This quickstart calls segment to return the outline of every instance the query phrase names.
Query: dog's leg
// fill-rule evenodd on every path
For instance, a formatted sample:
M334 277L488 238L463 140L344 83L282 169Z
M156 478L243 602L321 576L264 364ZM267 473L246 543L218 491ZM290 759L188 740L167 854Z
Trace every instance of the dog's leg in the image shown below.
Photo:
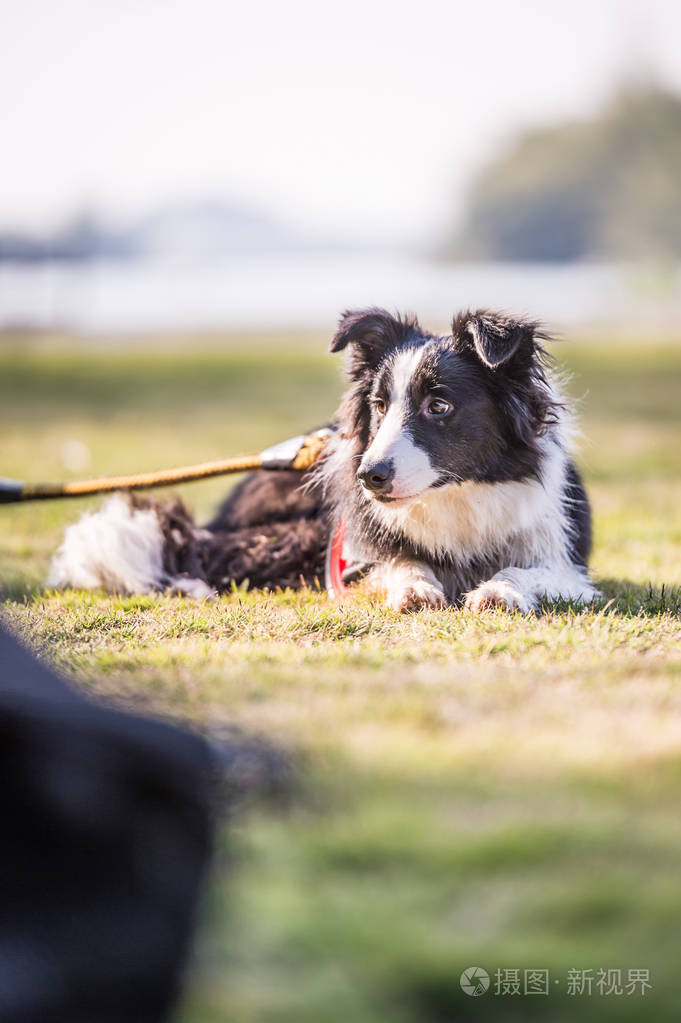
M369 588L385 594L388 605L396 610L406 612L416 611L425 608L441 608L447 606L448 602L442 585L430 568L423 563L401 559L396 559L390 562L376 566L369 576Z
M578 604L589 602L599 597L600 593L590 582L585 569L575 565L563 565L558 567L524 568L510 567L499 572L465 595L465 605L476 612L494 606L519 610L525 614L536 607L543 597L548 601L567 600Z

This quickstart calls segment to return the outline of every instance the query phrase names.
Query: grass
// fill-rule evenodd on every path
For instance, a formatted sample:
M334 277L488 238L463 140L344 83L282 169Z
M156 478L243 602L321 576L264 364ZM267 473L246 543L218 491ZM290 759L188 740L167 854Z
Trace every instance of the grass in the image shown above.
M595 507L596 545L592 564L605 598L592 610L550 606L531 618L508 613L427 612L403 618L361 597L338 605L316 591L270 595L240 591L209 605L164 595L129 598L43 591L40 583L64 525L96 500L1 509L0 574L4 619L64 672L106 700L185 720L208 732L238 727L290 753L297 768L295 797L284 806L254 805L221 838L231 869L219 858L206 898L179 1023L219 1021L402 1023L459 1019L676 1020L681 989L677 962L681 931L681 817L678 810L681 781L681 345L644 339L640 344L583 340L557 348L573 375L572 391L581 401L585 438L580 457ZM1 473L36 479L69 477L74 439L93 473L141 470L252 450L326 420L341 390L339 371L320 339L216 338L111 347L6 337L0 348ZM617 969L649 968L652 987L645 995L568 995L567 975L570 968ZM550 996L494 995L494 970L549 969ZM224 481L179 488L201 518L224 493ZM458 975L475 964L492 974L491 990L477 1000L462 993Z

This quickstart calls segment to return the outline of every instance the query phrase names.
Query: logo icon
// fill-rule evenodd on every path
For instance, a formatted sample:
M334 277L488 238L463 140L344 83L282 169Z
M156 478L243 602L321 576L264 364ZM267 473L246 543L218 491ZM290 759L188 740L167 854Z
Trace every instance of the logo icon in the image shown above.
M490 977L486 970L480 967L469 967L463 971L460 977L460 985L463 992L470 996L479 996L485 993L488 989L490 985Z

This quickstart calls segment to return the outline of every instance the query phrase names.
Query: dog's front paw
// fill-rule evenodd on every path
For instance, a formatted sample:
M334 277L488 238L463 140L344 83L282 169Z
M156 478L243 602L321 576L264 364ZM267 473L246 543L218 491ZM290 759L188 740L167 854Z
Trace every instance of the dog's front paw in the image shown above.
M532 608L532 603L520 591L507 581L501 580L489 580L465 595L465 607L477 612L490 608L498 607L510 610L517 609L524 613L529 612Z
M388 592L388 600L389 606L398 611L406 613L418 611L425 608L440 609L447 606L447 600L441 587L425 580L416 580L405 586Z

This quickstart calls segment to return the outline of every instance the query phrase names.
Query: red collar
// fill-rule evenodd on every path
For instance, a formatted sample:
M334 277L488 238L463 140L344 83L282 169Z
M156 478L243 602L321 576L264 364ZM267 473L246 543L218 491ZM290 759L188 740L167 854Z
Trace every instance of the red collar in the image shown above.
M343 552L346 530L345 521L340 520L334 533L327 552L326 569L326 587L331 597L341 597L347 594L348 590L343 581L343 573L348 565Z

